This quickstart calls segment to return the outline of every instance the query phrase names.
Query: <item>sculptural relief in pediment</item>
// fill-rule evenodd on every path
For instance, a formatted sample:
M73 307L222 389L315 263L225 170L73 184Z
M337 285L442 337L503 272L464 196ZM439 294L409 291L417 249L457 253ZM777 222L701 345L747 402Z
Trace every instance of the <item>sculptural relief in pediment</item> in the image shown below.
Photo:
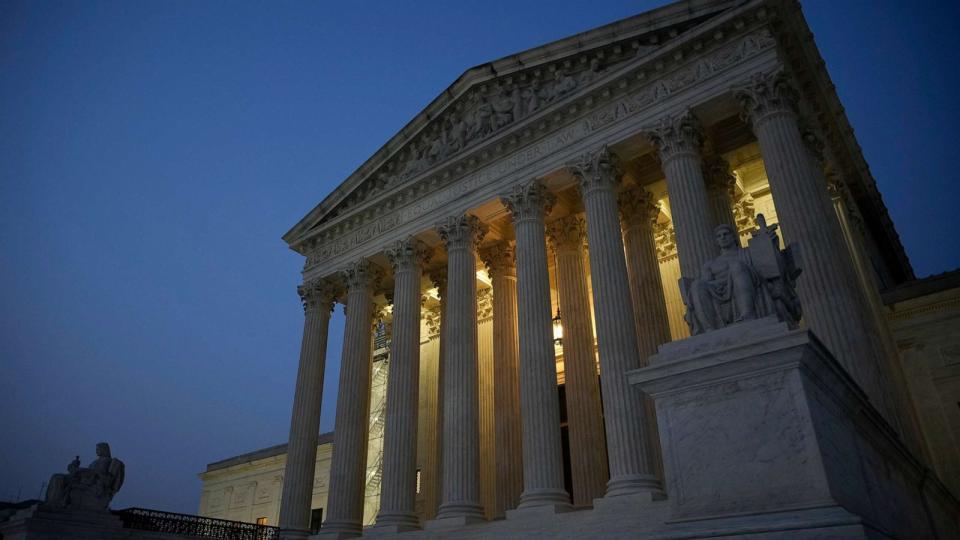
M614 44L560 60L553 64L540 66L502 76L493 80L476 84L447 107L400 150L391 157L324 217L320 224L341 215L363 201L404 184L422 173L475 146L480 142L555 104L601 77L619 65L648 54L662 45L642 45L637 39L632 42Z

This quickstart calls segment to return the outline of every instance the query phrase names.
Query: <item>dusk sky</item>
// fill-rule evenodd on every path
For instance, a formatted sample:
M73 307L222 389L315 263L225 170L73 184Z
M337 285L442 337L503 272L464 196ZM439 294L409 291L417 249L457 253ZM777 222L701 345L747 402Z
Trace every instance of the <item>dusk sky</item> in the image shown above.
M94 459L94 444L104 439L126 464L126 483L112 504L197 513L201 484L196 475L210 462L287 441L303 316L296 290L303 261L280 237L468 67L658 7L661 1L306 2L138 1L6 1L0 3L0 430L0 501L39 497L41 484L78 454L85 465ZM958 194L960 1L803 1L808 21L918 277L960 267ZM321 430L332 431L343 321L339 307L330 328Z

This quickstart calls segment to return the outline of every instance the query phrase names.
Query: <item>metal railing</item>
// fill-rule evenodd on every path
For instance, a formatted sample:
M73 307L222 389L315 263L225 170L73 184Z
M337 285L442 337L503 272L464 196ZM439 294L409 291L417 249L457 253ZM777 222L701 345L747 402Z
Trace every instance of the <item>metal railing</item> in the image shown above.
M124 528L204 538L232 540L279 540L279 528L270 526L220 519L137 508L128 508L112 512L122 520Z

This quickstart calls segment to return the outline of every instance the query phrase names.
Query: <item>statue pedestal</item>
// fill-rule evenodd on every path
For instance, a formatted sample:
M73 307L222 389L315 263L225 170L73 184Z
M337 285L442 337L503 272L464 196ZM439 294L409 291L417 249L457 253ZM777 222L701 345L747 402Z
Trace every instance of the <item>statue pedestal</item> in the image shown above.
M630 382L655 399L670 507L669 523L684 528L702 526L737 534L737 524L747 524L756 533L791 530L799 537L873 538L877 534L903 538L930 538L936 530L940 538L954 538L960 528L960 505L900 441L850 377L809 330L791 330L773 317L739 324L662 346L647 367L628 373Z
M80 540L91 539L117 538L124 537L124 531L121 519L109 511L73 510L50 508L42 503L20 511L13 515L8 521L0 523L0 536L5 540L59 540L67 538Z

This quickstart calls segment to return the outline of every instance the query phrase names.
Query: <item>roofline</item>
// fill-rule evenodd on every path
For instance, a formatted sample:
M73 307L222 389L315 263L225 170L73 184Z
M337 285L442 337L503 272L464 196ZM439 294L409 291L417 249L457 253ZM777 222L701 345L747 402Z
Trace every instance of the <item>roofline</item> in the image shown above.
M469 68L427 105L281 237L291 249L297 244L303 231L309 224L322 218L324 210L329 211L359 183L400 149L434 118L456 99L477 83L496 77L506 71L513 71L556 60L591 47L611 37L625 39L646 33L687 20L705 16L748 3L751 0L679 0L655 9L647 11L510 55Z
M234 466L249 463L287 453L288 442L280 444L249 452L214 462L208 464L205 471L201 475L207 473L228 468ZM319 434L318 445L328 444L333 442L334 431Z

